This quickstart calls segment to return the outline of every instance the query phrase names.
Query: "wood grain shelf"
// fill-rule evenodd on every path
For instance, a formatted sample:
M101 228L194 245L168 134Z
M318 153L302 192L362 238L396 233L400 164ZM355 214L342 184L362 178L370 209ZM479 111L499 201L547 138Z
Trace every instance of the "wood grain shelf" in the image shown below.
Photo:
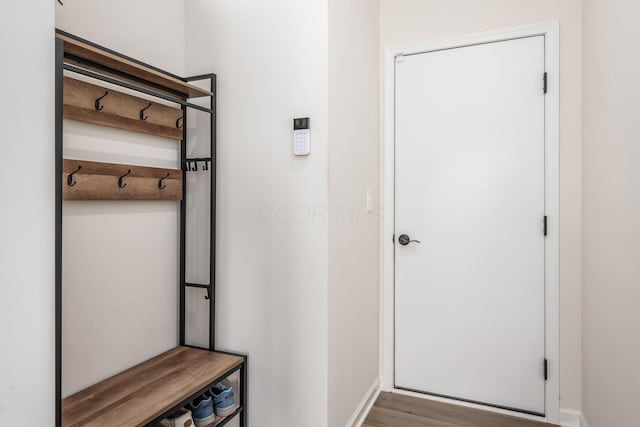
M63 200L174 200L178 201L182 199L182 171L178 169L168 169L88 161L63 159ZM123 189L118 186L118 177L128 173L123 180L126 185ZM68 185L68 176L73 173L73 185ZM162 177L164 189L160 189L158 185Z
M151 86L167 88L184 99L211 96L211 92L161 72L153 68L114 53L106 49L76 39L57 31L56 38L64 41L64 52L67 62L79 64L86 68L91 69L101 68L101 72L112 75L127 76L132 80L139 82L148 82ZM114 73L105 72L105 68L114 70ZM91 66L95 63L98 67Z
M178 140L183 139L183 130L177 127L178 121L184 116L181 109L154 102L141 98L71 78L65 76L64 83L64 117L69 119L158 136ZM96 110L95 103L99 97L103 97L100 101L100 111ZM145 120L140 119L142 109Z
M113 114L100 112L90 109L86 109L68 105L64 105L64 118L96 124L104 126L133 131L178 140L182 139L182 130L169 128L151 123L132 119Z
M244 357L186 347L177 347L62 400L63 427L104 427L145 426L202 392L205 388L223 379L244 363ZM236 414L242 411L241 407Z

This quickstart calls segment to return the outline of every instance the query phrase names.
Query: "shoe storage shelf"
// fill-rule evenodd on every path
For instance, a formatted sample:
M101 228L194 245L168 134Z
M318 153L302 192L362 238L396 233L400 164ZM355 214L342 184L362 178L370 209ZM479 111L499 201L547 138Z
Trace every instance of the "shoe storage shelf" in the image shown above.
M216 157L216 75L210 74L182 78L62 31L56 29L56 107L55 111L56 201L56 269L55 276L56 314L56 427L95 426L106 427L153 426L229 376L238 373L238 410L213 425L221 426L238 417L241 427L247 427L247 355L217 350L215 343L215 267ZM63 399L62 394L62 253L62 208L64 200L172 200L180 204L179 257L179 333L175 348ZM64 118L172 139L179 145L180 169L171 169L63 158L63 122ZM210 283L187 283L186 278L186 205L187 195L186 173L210 173ZM185 292L188 287L206 289L209 308L208 348L197 348L185 344ZM187 158L187 114L190 108L209 114L210 157ZM209 98L209 107L190 102L192 98ZM192 83L209 81L209 90Z

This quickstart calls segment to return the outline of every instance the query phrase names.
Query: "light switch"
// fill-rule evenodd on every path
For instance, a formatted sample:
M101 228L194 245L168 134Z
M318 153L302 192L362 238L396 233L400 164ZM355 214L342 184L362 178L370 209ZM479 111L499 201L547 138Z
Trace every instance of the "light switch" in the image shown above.
M373 212L373 189L369 188L366 191L366 211L369 213Z

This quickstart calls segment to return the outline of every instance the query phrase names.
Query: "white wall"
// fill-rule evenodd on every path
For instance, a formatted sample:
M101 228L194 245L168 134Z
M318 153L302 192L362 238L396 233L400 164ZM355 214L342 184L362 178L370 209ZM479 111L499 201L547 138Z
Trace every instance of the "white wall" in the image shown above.
M640 14L640 3L630 0L584 0L584 79L583 83L584 103L583 129L584 141L583 176L584 183L583 196L583 278L584 282L583 319L583 408L590 427L636 427L640 418L639 392L640 388L640 342L638 338L640 289L640 146L638 142L640 127L638 108L640 101L640 59L637 46L640 35L637 19Z
M266 2L247 0L190 0L187 5L187 70L190 75L214 71L218 76L218 154L217 339L220 347L249 353L249 419L252 426L327 426L327 418L327 161L328 80L327 49L327 0L277 0ZM297 159L292 153L292 118L311 116L311 156Z
M581 300L581 56L581 0L532 0L515 2L510 0L381 0L381 42L383 47L415 45L421 42L450 36L461 35L506 27L556 20L560 21L560 360L560 377L561 407L579 409L581 402L581 314L580 305L575 302Z
M54 2L47 0L28 2L6 2L0 15L0 50L4 58L0 72L0 84L3 100L0 105L2 153L3 165L0 171L0 194L2 198L0 213L0 351L0 424L9 426L30 424L49 426L54 418L54 158L54 37Z
M329 284L329 427L345 426L362 400L379 376L378 356L379 352L379 230L378 189L379 173L378 104L379 19L377 2L369 0L329 0ZM366 188L372 189L375 211L370 213L366 211Z
M63 395L67 395L132 366L177 344L178 254L178 202L135 201L131 202L64 202L63 228ZM59 28L171 72L183 75L185 67L185 14L183 0L112 1L90 0L68 0L56 8L56 24ZM65 158L70 158L174 168L178 167L178 142L89 124L64 120Z
M185 21L184 0L139 0L135 1L119 0L102 1L98 0L65 0L63 6L56 6L56 27L111 49L170 72L180 75L185 73Z

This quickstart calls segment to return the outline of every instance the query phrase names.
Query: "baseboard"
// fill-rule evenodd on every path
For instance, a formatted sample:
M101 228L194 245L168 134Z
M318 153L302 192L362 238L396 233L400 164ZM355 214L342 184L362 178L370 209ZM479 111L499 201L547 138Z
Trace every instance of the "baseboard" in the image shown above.
M588 427L588 423L586 421L583 414L579 411L567 409L560 409L560 423L561 427Z
M346 427L361 427L363 423L374 404L377 398L380 393L380 377L376 378L349 420L346 425Z

